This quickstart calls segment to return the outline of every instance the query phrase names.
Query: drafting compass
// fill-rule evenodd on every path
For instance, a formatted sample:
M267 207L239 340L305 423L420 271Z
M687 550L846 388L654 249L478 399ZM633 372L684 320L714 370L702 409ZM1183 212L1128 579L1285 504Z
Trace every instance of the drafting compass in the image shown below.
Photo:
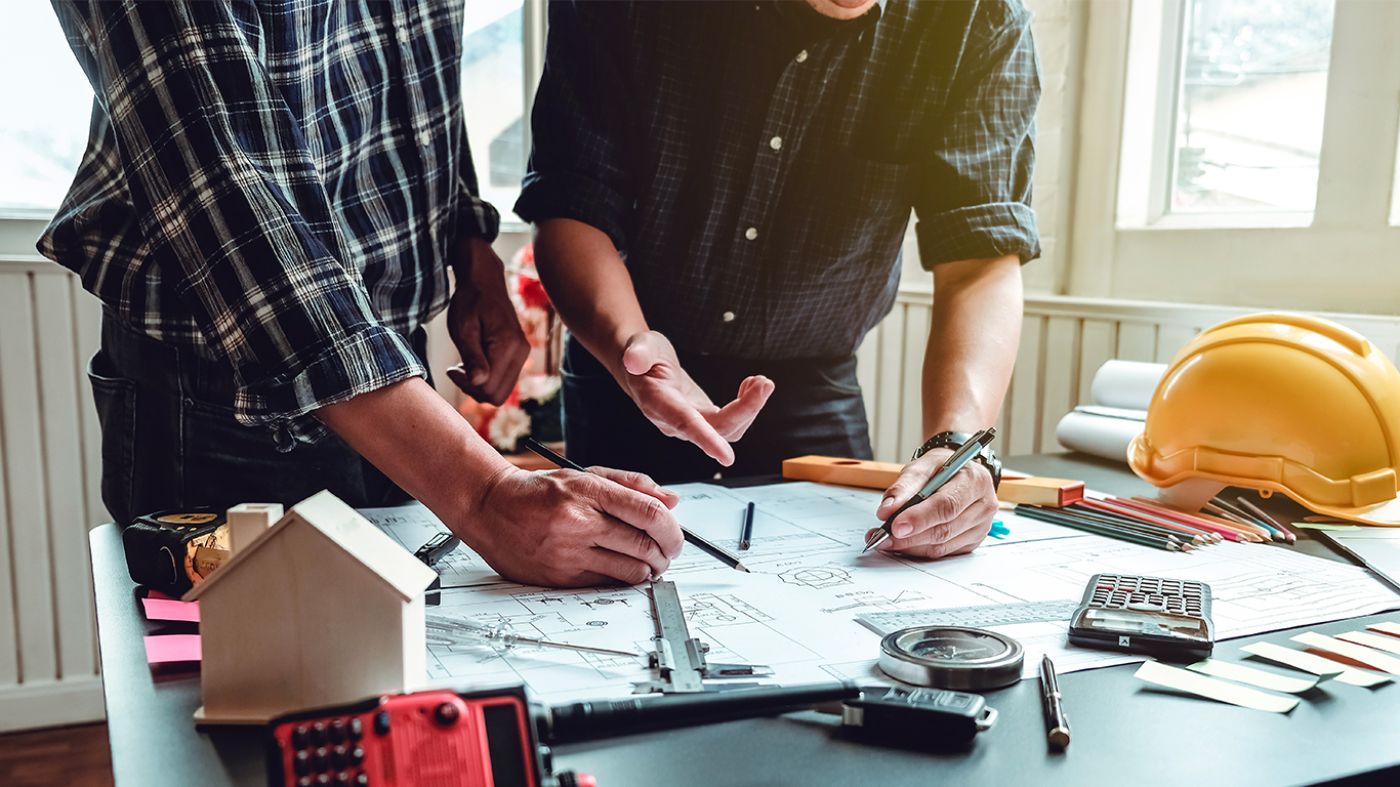
M759 684L750 681L706 686L704 680L770 676L774 673L769 666L709 662L706 657L710 645L690 635L675 583L670 581L654 581L648 589L655 631L653 639L654 649L650 657L651 666L657 671L655 680L634 684L635 693L690 693L752 687Z

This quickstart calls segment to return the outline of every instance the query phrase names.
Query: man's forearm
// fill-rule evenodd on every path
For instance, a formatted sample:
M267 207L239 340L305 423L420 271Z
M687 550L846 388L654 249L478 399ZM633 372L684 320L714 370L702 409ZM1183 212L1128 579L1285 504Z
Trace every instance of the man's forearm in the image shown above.
M592 226L570 219L551 219L540 222L535 243L535 261L541 280L569 331L618 378L622 375L622 351L631 337L648 329L626 265L606 234Z
M436 512L462 510L474 506L498 476L512 467L500 454L484 442L465 419L421 378L413 378L319 409L315 414L351 447L412 496Z
M923 425L925 436L945 431L973 432L994 424L1000 412L1018 351L1023 305L1023 294L1019 259L1013 255L993 260L973 260L945 263L934 268L935 288L931 327L923 365Z

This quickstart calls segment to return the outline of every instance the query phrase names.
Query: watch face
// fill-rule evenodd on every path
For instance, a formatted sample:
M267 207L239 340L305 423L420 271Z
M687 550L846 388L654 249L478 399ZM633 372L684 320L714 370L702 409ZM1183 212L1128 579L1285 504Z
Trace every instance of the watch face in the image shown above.
M951 628L947 629L934 629L920 635L903 640L899 644L903 650L921 658L953 662L976 662L993 660L1007 654L1010 649L1003 641L986 633L961 629Z

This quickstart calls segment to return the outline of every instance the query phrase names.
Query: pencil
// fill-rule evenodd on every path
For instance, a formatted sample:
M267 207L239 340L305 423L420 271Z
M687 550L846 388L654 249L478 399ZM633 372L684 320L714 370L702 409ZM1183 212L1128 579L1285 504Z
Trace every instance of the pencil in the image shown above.
M1296 543L1297 536L1288 529L1280 519L1244 497L1236 497L1237 501L1244 510L1252 514L1259 520L1268 522L1272 526L1281 532L1288 543Z
M1217 536L1187 525L1177 523L1167 519L1151 515L1123 506L1118 505L1105 500L1085 499L1074 504L1074 506L1083 506L1124 518L1131 521L1154 525L1178 536L1187 538L1194 543L1203 544L1211 544L1219 540Z
M1261 528L1268 533L1270 540L1280 542L1285 540L1283 533L1273 526L1269 521L1256 516L1250 512L1238 507L1218 496L1211 501L1222 513L1230 517Z
M1106 525L1069 515L1064 514L1062 510L1045 509L1022 504L1016 506L1015 512L1030 518L1119 540L1169 551L1184 551L1181 544L1164 538Z
M1069 516L1077 516L1106 526L1120 528L1152 536L1160 537L1176 543L1185 544L1190 541L1184 541L1176 532L1152 524L1130 519L1114 514L1110 514L1087 509L1076 503L1069 506L1063 507L1059 510Z
M1158 511L1132 505L1118 498L1101 499L1091 501L1102 507L1147 520L1168 528L1199 536L1207 543L1216 543L1225 539L1220 534L1209 529L1200 527L1199 523L1186 521L1165 515Z
M1172 512L1180 516L1203 521L1224 532L1235 535L1235 540L1253 543L1263 542L1265 538L1252 528L1248 529L1233 521L1202 512L1186 512L1147 498L1135 497L1131 501Z
M1167 519L1199 528L1214 535L1219 539L1229 540L1239 542L1244 540L1238 530L1226 528L1204 519L1138 498L1120 498L1116 497L1111 499L1116 503L1136 510L1140 510Z
M1217 517L1234 523L1248 531L1253 532L1264 540L1269 541L1275 540L1273 531L1252 522L1212 502L1206 502L1203 507L1203 512L1211 514Z
M752 573L735 555L681 526L685 541L695 546L733 569L747 573ZM586 468L554 451L531 437L523 437L520 442L524 447L560 467L581 472L589 472Z
M741 528L741 532L738 547L739 551L747 551L750 546L753 528L755 513L755 502L749 501L746 506Z

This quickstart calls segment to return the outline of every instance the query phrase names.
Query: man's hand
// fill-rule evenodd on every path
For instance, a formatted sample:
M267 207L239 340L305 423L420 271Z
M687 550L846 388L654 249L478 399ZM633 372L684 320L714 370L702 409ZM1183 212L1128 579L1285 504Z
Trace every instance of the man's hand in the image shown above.
M506 291L503 263L484 239L472 238L461 244L455 266L457 283L449 305L447 319L448 331L462 359L462 364L447 370L448 377L466 394L479 401L500 404L510 395L530 350L513 305Z
M997 501L990 471L974 459L926 501L907 510L892 523L892 535L878 549L897 552L914 557L937 558L970 552L986 537L997 509ZM907 465L883 498L876 513L883 521L923 487L952 452L949 448L934 449Z
M739 441L774 391L774 382L763 376L750 376L741 381L736 399L722 407L717 407L681 367L674 348L665 336L655 331L643 331L631 337L624 347L619 383L646 416L663 434L692 442L720 464L728 466L734 463L734 453L730 444Z
M582 587L618 581L634 585L661 574L681 551L684 535L670 511L679 498L642 474L595 467L587 474L565 469L541 474L508 467L489 481L475 508L461 510L455 522L444 517L450 529L460 534L500 575L520 583L558 587Z

